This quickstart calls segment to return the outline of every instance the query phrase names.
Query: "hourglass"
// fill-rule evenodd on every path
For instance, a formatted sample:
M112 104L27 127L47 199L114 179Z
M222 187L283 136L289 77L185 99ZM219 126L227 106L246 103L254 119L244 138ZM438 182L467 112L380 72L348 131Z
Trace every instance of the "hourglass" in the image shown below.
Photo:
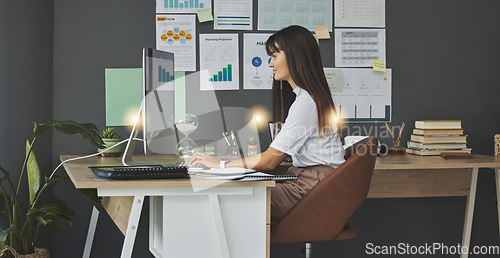
M190 158L194 154L197 147L195 143L189 136L192 133L197 129L198 125L198 119L195 115L189 114L184 114L182 115L176 115L174 124L178 131L180 131L185 137L179 141L178 146L178 150L181 155L182 153L182 158Z

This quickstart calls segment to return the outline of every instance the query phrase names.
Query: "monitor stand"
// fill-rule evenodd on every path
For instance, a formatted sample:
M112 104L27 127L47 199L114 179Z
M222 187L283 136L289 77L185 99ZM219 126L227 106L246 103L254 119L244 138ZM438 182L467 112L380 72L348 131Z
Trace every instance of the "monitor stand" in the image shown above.
M142 105L141 105L135 122L131 132L124 152L122 158L122 163L124 166L141 165L135 162L134 162L132 157L136 144L137 141L141 141L141 140L137 138L139 131L141 131L143 122L142 119ZM143 141L146 139L142 139Z

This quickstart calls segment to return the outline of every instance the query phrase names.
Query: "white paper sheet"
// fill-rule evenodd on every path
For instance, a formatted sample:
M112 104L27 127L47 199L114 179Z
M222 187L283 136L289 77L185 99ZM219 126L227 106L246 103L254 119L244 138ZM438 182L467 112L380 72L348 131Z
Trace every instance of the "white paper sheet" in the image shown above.
M196 38L195 15L156 15L156 49L175 53L174 54L175 66L175 71L196 71Z
M385 72L376 72L371 69L364 69L360 68L354 69L324 68L325 73L336 109L342 119L347 122L391 122L391 82L392 72L390 68Z
M267 54L265 48L265 43L271 34L244 34L244 43L243 47L244 51L243 70L244 76L243 85L243 89L272 89L273 76L272 69L268 65L270 58Z
M200 54L200 71L209 71L206 73L200 73L200 90L239 90L239 62L238 39L238 34L200 34L200 44L199 48Z
M159 13L196 13L198 9L211 8L211 0L156 0L156 12Z
M314 31L315 26L328 26L330 32L332 29L332 4L332 0L258 0L258 30L279 30L290 25L300 25L312 31Z
M385 0L335 0L335 27L385 27Z
M372 67L372 59L374 59L386 61L385 48L385 43L386 39L385 34L385 29L335 29L335 67Z
M253 10L253 5L252 0L214 0L214 30L252 30L253 22L252 14Z

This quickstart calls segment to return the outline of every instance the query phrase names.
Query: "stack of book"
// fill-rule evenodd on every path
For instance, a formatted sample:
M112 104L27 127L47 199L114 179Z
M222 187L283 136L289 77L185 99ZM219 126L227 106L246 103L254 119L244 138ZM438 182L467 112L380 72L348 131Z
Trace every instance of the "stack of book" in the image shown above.
M471 154L471 149L467 147L467 136L463 134L463 131L460 120L424 120L424 121L415 121L415 128L408 144L406 152L410 154L414 154L424 156L440 155L444 152L449 153Z

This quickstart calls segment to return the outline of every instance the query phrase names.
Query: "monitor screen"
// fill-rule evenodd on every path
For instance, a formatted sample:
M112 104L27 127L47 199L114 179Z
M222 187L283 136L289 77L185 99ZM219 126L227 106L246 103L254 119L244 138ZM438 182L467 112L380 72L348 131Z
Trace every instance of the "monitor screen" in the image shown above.
M177 141L173 124L175 103L174 86L174 54L168 52L147 48L143 48L143 55L143 122L144 150L145 154L175 154Z

